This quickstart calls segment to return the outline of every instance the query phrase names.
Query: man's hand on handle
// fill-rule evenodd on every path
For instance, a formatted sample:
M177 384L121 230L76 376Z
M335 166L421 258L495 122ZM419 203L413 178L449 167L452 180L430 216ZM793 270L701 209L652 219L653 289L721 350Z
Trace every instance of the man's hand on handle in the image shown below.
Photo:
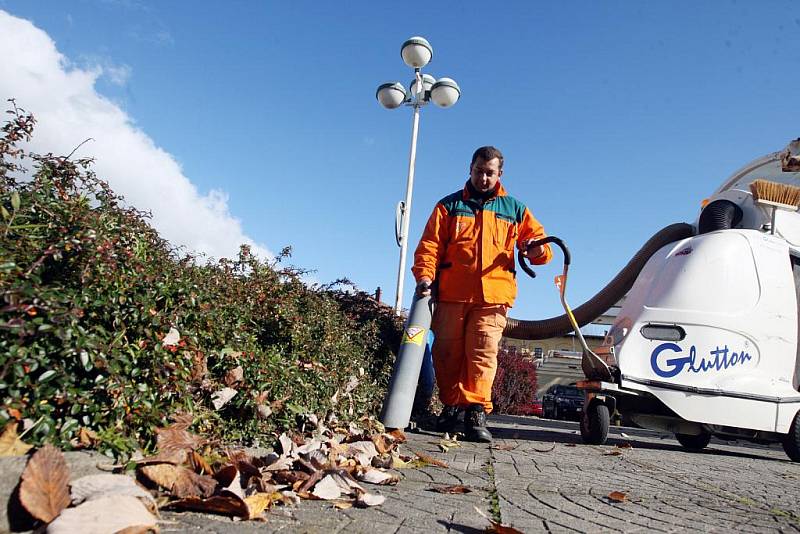
M425 297L431 295L431 290L432 280L426 277L422 277L417 283L416 290L416 295L419 297Z
M530 262L546 253L545 252L544 246L540 245L532 247L530 245L534 240L527 240L524 245L525 255Z

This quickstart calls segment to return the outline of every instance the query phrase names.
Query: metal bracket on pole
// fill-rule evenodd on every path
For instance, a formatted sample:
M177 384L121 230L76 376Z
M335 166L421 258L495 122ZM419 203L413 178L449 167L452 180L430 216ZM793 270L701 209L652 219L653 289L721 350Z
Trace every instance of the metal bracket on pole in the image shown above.
M402 224L405 212L405 205L403 201L399 201L396 208L395 232L397 245L401 247L404 236L402 234Z

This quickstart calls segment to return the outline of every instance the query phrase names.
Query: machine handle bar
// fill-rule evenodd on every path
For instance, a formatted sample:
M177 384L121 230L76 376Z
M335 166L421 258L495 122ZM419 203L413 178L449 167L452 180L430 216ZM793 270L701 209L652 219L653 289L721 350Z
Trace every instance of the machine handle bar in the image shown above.
M528 244L528 248L546 244L549 243L554 243L562 250L564 257L564 265L567 269L571 262L571 256L568 248L560 238L553 236L549 236L547 237L533 241ZM536 274L527 263L522 250L518 250L518 261L522 270L531 277L535 278Z

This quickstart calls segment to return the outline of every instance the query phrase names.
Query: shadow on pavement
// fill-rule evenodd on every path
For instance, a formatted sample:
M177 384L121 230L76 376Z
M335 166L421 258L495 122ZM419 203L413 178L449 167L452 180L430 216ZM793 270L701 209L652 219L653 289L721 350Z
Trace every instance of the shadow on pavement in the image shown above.
M665 434L642 429L621 427L610 430L606 446L631 445L634 449L672 451L679 451L689 455L714 455L740 458L777 460L776 458L758 453L761 451L780 450L780 445L768 446L738 442L725 442L713 438L708 448L698 452L689 452L676 442L674 438ZM533 442L571 444L582 446L590 446L584 444L575 423L526 418L517 416L496 416L489 420L489 429L495 439L519 440ZM497 424L514 424L516 428L493 426ZM718 446L734 447L740 450L723 449ZM623 431L630 436L626 438L619 435ZM663 440L658 442L652 440Z

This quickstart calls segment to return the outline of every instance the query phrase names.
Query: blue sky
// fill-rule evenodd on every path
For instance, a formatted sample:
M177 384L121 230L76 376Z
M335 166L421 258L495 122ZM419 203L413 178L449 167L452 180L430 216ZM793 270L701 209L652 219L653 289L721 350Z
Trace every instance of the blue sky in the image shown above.
M393 304L399 251L393 237L395 204L404 197L411 124L410 109L383 110L374 99L377 85L386 81L410 82L413 72L400 60L400 44L411 35L424 35L434 47L434 59L424 72L455 78L463 90L460 102L449 110L428 106L422 111L411 227L412 250L436 200L464 185L472 150L487 143L499 147L507 157L503 182L511 194L526 202L548 232L565 239L573 254L568 299L576 307L606 284L651 235L669 223L695 220L701 203L727 176L752 159L780 149L800 134L800 11L793 1L563 2L437 2L418 9L363 2L150 2L133 0L33 1L0 0L7 31L0 31L0 50L24 42L26 62L14 63L21 53L4 54L5 80L0 79L0 98L15 97L20 104L56 126L64 106L96 105L121 128L132 128L138 148L156 155L139 171L136 158L117 169L109 161L128 154L121 136L90 122L75 130L64 127L44 137L69 149L90 135L99 141L83 146L84 154L94 154L105 177L142 209L152 209L161 233L178 242L219 255L244 240L274 253L291 244L294 265L315 270L314 279L324 282L347 276L367 291L382 286L385 301ZM533 320L562 313L552 278L561 271L560 256L533 281L522 280L513 316ZM29 38L35 30L47 35L62 58L59 68L71 75L86 73L72 96L57 99L65 84L35 85L42 75L26 73L43 43ZM186 208L185 216L162 214L164 199ZM162 176L161 163L172 170L144 188L145 176ZM165 192L160 184L173 177L178 185Z

